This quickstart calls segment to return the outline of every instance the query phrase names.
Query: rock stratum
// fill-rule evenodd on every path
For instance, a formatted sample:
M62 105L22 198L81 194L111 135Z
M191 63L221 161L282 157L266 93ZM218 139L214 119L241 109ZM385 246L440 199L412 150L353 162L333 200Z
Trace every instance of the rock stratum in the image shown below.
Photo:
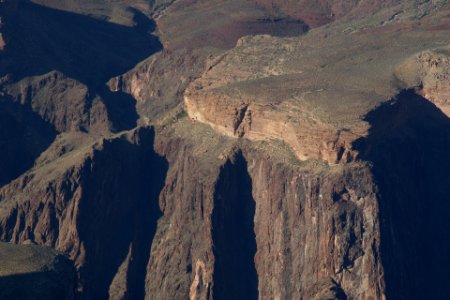
M450 7L447 1L239 1L235 0L101 1L10 1L0 1L0 240L8 244L0 244L0 280L2 296L30 299L449 299L450 240L447 232L450 225Z

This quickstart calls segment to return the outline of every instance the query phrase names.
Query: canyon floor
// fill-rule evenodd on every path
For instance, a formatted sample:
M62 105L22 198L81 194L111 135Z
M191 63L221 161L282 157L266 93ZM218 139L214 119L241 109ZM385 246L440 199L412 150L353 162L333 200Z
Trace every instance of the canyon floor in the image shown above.
M152 0L2 0L0 10L0 299L318 299L450 299L450 237L450 3L445 0L415 1L311 0Z

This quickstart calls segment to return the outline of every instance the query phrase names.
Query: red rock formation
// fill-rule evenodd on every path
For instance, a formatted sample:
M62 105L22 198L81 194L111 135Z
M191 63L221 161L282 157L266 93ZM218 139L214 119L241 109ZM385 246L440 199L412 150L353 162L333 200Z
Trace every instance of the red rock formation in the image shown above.
M171 1L152 1L165 49L138 63L154 50L143 27L128 27L26 4L19 21L20 32L29 33L16 41L35 46L42 60L33 62L28 70L18 57L29 59L30 51L8 56L8 64L2 66L0 109L0 240L18 244L33 243L50 246L69 256L76 266L78 296L88 299L402 299L449 298L448 276L450 244L445 238L449 222L449 210L450 129L448 115L448 35L445 29L446 13L404 1L397 7L385 2L349 1L302 2L318 23L338 18L342 20L297 37L280 38L266 35L240 38L243 33L260 33L253 22L263 15L275 23L281 12L259 8L252 3L180 0L163 10ZM38 31L32 26L47 18L51 25L59 24L77 37L74 50L64 44L65 38L46 27ZM46 46L35 35L53 44L63 59L53 61L54 55L42 54ZM293 1L276 2L280 11L291 11ZM236 47L226 51L215 47L231 48L239 37ZM95 2L109 14L102 1ZM124 39L116 43L113 33ZM134 8L143 3L131 0ZM99 29L90 32L89 23ZM430 17L417 15L424 10ZM364 11L357 19L351 15ZM243 8L243 17L235 7ZM190 12L197 13L182 20ZM78 57L73 64L69 58Z

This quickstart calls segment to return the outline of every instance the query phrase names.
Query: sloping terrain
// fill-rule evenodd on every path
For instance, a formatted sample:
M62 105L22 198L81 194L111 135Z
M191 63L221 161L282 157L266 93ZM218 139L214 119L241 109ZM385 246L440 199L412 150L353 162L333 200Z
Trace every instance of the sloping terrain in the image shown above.
M162 0L4 1L0 3L1 26L0 61L0 240L9 243L46 245L62 253L37 246L0 244L0 256L8 266L10 256L18 269L9 270L2 293L16 295L16 279L25 286L43 285L44 298L99 299L449 299L450 243L445 229L450 226L449 187L450 39L450 7L447 1L368 1ZM74 267L59 272L56 264L69 258ZM24 279L22 269L33 276Z
M5 299L56 299L74 299L75 295L75 274L74 269L70 261L65 257L48 247L44 247L33 245L15 245L1 242L0 247L0 298Z
M239 37L254 34L270 34L276 36L293 36L300 35L309 28L301 19L295 19L274 13L269 13L253 3L248 1L231 0L227 1L189 1L183 0L177 1L166 9L157 20L158 27L164 46L169 49L188 48L196 48L208 46L227 49L234 47Z

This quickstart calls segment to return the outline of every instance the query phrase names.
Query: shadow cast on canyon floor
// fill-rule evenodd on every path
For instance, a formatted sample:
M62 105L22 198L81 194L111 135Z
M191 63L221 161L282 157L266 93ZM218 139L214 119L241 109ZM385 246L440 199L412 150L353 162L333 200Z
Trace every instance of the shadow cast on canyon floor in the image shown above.
M448 234L450 223L450 119L429 101L411 90L402 91L395 99L382 105L367 115L366 119L371 125L368 137L355 142L354 147L360 151L362 160L371 161L374 176L378 189L379 213L381 236L381 261L384 267L387 297L391 299L450 299L450 276L448 270L450 266L450 241Z
M136 127L139 116L136 109L136 100L129 94L119 91L114 92L109 90L109 89L106 85L97 91L97 93L101 98L106 108L108 114L108 118L111 122L111 132L118 132L131 129Z
M73 283L75 278L74 273L57 273L44 270L40 272L36 272L4 276L0 276L0 299L45 299L49 300L70 299L74 296Z
M151 244L156 231L157 221L162 215L158 200L165 181L168 165L166 160L153 151L154 129L140 133L140 145L133 145L127 141L115 140L106 143L103 150L95 154L92 162L93 170L86 170L84 185L85 192L80 204L79 227L80 240L84 243L86 254L86 264L80 271L85 289L84 293L91 299L108 299L113 281L118 280L120 289L125 289L128 299L144 299L146 270L151 253Z
M0 97L0 187L10 182L32 167L35 160L54 140L56 136L56 132L52 126L44 121L28 107L19 104L14 102L8 97Z
M162 45L156 36L150 35L146 29L151 29L154 22L135 11L135 21L138 22L135 27L128 27L73 13L45 7L26 1L20 1L16 13L6 18L2 30L7 44L6 53L2 54L2 64L0 68L0 74L11 74L13 82L25 77L44 74L53 70L57 70L85 84L94 90L105 83L110 78L122 74L150 55L162 49Z
M124 73L131 69L138 63L163 48L157 37L148 33L156 29L155 22L136 10L131 10L134 14L135 27L129 27L112 23L86 16L41 6L28 1L20 1L15 13L4 18L2 31L7 44L6 49L0 56L0 77L8 74L10 82L16 82L26 77L41 75L56 70L71 78L76 79L88 87L91 99L97 94L104 100L114 132L130 129L136 127L138 116L136 109L136 102L134 98L123 93L106 92L105 83L111 78Z
M214 246L214 258L215 256L213 296L215 300L228 299L244 299L249 300L258 299L258 279L254 259L257 249L254 228L255 202L252 196L252 181L247 169L247 162L240 152L223 166L216 186L214 198L214 207L212 215L212 235Z

